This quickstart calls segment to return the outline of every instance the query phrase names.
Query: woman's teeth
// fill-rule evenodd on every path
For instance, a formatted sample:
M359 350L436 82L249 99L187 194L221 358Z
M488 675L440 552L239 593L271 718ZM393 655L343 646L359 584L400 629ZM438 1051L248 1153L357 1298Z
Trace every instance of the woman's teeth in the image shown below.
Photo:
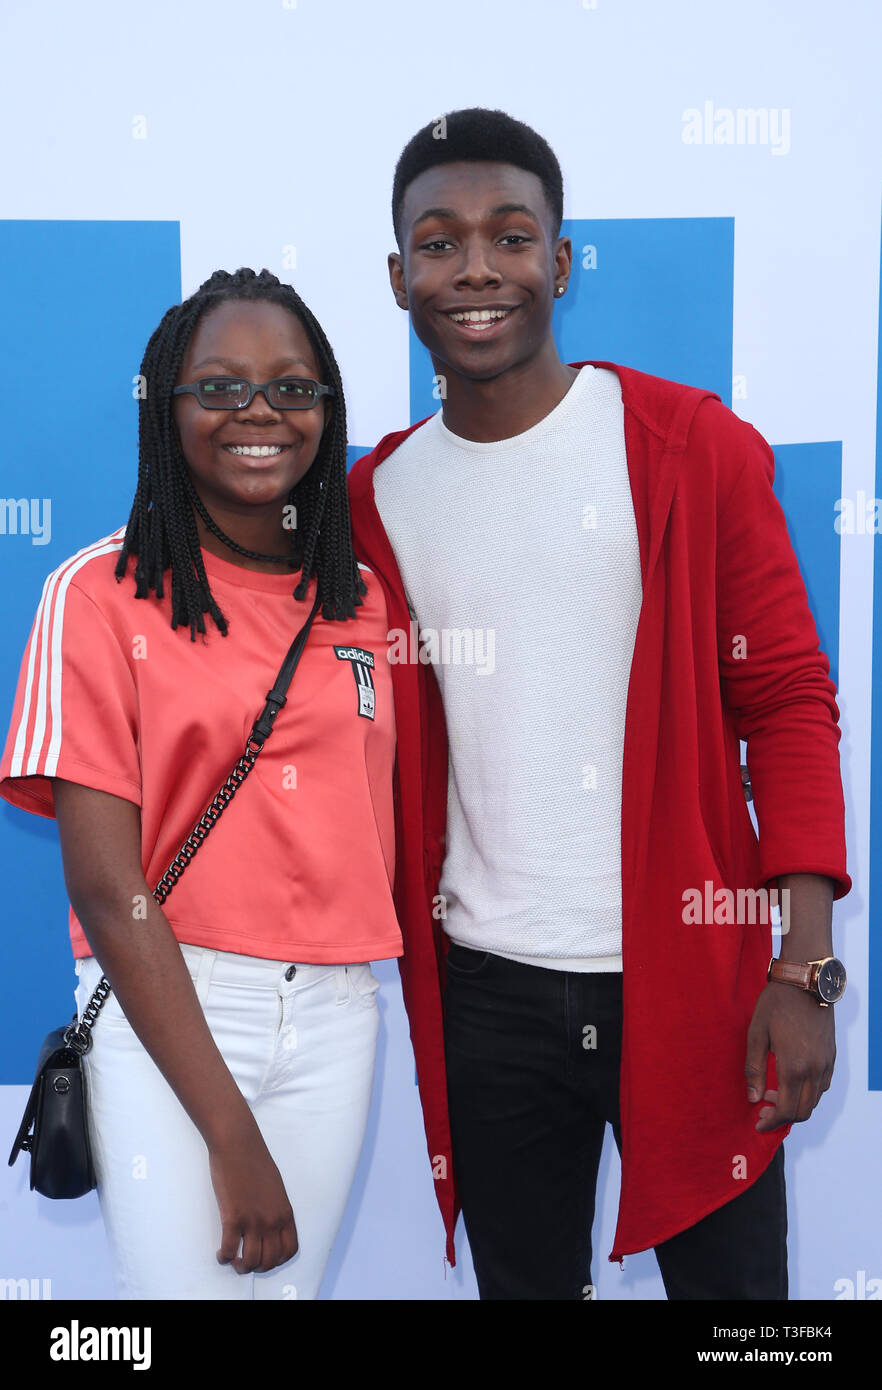
M257 457L261 458L275 456L283 452L283 446L224 446L225 450L239 456Z

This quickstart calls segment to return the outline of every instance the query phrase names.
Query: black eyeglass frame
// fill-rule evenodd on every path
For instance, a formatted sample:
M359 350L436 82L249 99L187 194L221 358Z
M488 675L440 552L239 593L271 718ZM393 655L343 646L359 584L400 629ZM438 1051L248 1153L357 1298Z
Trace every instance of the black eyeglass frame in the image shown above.
M245 378L212 376L199 379L195 382L173 388L173 395L193 394L201 406L206 409L239 410L248 408L257 392L263 392L268 404L272 409L291 410L315 409L322 397L334 397L335 388L324 385L308 378L288 377L277 378L263 384L253 383ZM243 402L231 405L208 404L199 396L199 388L203 383L221 380L231 383L243 383L249 387L248 399ZM296 404L275 405L268 395L269 388L282 382L297 382L315 388L315 398L308 405Z

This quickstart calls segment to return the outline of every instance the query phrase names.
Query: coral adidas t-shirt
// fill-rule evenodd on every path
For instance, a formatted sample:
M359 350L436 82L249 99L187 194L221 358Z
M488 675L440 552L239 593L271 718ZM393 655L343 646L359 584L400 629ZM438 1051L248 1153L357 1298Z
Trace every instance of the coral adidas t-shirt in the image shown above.
M65 560L47 579L22 662L12 719L0 768L0 795L19 808L53 817L52 776L121 796L141 808L142 866L151 891L239 756L291 643L310 611L317 591L314 578L303 601L292 597L300 575L254 572L201 551L211 590L229 625L224 637L206 613L206 633L191 641L189 627L171 629L170 573L164 598L135 599L134 557L122 582L113 575L125 527ZM329 621L317 613L283 707L253 768L170 894L163 909L178 941L259 957L309 963L360 962L399 956L403 948L392 897L395 852L393 794L395 731L384 595L372 572L360 566L369 590L354 620ZM75 958L93 953L71 907L70 932Z

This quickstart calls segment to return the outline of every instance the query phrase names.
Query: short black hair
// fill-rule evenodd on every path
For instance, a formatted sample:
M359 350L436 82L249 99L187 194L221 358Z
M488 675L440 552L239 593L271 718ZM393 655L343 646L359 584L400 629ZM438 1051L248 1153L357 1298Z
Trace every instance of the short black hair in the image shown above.
M553 220L553 233L558 236L563 216L563 181L559 163L549 144L532 128L502 111L475 107L455 111L433 120L417 132L403 149L395 169L392 194L392 218L396 239L401 247L400 223L401 207L407 186L425 170L441 164L458 161L476 161L508 163L535 174L541 181Z
M331 346L320 324L296 291L264 268L259 274L244 266L232 274L219 269L187 299L168 310L148 342L140 371L148 391L139 400L139 466L137 487L115 573L118 581L125 577L129 555L135 555L135 598L164 597L164 574L171 570L171 627L189 626L192 640L206 629L203 615L207 611L222 634L227 635L227 623L212 594L204 566L194 512L198 503L173 420L172 393L191 336L202 317L220 304L231 301L269 301L288 309L299 319L312 344L323 378L335 391L331 416L312 465L287 498L296 508L297 530L292 530L291 565L300 564L301 575L293 596L304 599L310 577L315 574L324 618L341 621L353 617L367 590L353 553L346 476L346 416L342 380ZM203 520L216 535L219 530L202 507ZM253 553L234 545L243 554Z

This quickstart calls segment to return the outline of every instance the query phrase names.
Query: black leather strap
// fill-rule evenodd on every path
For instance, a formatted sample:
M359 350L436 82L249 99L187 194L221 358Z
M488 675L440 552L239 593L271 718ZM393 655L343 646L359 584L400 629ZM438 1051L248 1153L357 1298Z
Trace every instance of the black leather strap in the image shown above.
M273 723L278 713L286 702L286 694L303 650L313 621L321 605L321 596L317 595L311 611L292 643L285 658L272 689L266 695L267 702L262 713L253 726L251 737L261 747L271 731Z

